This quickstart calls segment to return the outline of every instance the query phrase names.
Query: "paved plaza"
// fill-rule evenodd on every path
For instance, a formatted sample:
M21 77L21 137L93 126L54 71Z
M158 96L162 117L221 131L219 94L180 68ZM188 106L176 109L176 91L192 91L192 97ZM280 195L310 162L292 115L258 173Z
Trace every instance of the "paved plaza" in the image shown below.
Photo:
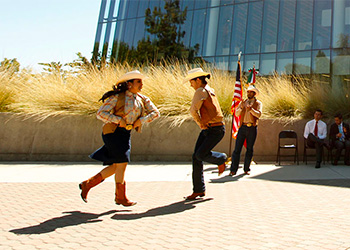
M97 173L102 168L100 164L82 163L4 163L0 164L0 249L243 249L350 249L350 166L340 166L322 165L321 169L315 169L313 165L288 165L258 164L252 166L252 175L246 176L241 168L235 177L228 176L228 170L221 176L217 176L217 168L212 165L205 165L206 197L193 201L184 201L183 196L192 194L191 163L133 163L128 166L126 174L128 198L139 203L131 208L114 205L114 185L112 177L91 190L86 204L81 200L78 183Z

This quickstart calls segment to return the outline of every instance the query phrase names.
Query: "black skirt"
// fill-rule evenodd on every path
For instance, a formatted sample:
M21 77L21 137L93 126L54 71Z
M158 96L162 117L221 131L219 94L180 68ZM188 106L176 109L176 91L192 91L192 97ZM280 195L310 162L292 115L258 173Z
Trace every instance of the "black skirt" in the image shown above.
M131 130L126 130L125 128L117 127L114 133L103 135L102 133L102 137L104 144L103 146L90 155L90 158L103 162L103 165L110 165L114 163L119 163L130 162L131 138Z

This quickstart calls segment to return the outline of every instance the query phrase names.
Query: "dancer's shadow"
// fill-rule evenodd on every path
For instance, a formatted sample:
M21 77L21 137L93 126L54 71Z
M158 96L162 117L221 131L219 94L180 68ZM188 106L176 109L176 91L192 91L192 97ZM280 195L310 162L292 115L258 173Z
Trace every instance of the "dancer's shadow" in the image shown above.
M208 201L214 199L212 198L208 198L206 199L199 199L191 201L187 201L185 200L174 203L160 207L153 208L147 211L142 213L126 214L116 214L111 217L112 219L119 220L132 220L139 219L147 217L152 217L171 214L180 213L190 209L196 208L195 204L196 204Z
M218 167L217 166L215 167L208 167L203 169L204 172L207 172L218 173Z
M233 176L229 176L229 175L221 177L221 178L214 179L210 179L210 183L222 183L238 181L241 178L247 174L242 173L242 174L237 175Z
M89 223L94 223L102 221L99 217L113 213L117 212L117 210L111 210L100 214L86 213L78 211L63 212L63 214L67 214L60 217L56 217L43 222L37 225L16 229L10 230L10 232L17 234L39 234L48 233L54 231L58 228L62 228L66 227Z

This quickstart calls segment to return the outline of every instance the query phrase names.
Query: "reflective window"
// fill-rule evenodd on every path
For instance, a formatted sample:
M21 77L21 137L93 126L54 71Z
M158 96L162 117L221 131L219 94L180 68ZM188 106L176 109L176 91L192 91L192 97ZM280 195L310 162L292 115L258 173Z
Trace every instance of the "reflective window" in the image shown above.
M245 52L248 53L259 53L260 51L260 47L262 18L263 2L251 2L253 3L249 3L248 20L247 29L246 44L246 48Z
M237 54L241 51L244 52L244 46L245 42L246 30L247 18L248 4L240 4L234 6L234 15L231 42L231 54Z
M215 7L220 5L220 0L208 0L208 7Z
M181 27L181 31L185 31L185 35L182 40L183 40L184 45L188 47L189 45L190 40L191 30L192 21L193 11L188 11L187 14L186 19L184 23Z
M192 28L191 37L191 47L196 46L194 45L198 44L200 45L199 54L200 56L201 54L203 42L203 38L205 27L205 22L207 11L202 9L203 10L198 10L194 11L193 18Z
M248 2L248 0L235 0L235 3L243 3Z
M138 42L138 41L142 40L143 36L144 38L145 29L144 18L138 18L137 20L136 18L136 23L135 34L134 38L133 45L136 49Z
M254 67L254 64L256 69L259 69L259 55L257 54L253 55L246 55L241 57L244 58L244 65L242 65L242 66L244 70L242 71L248 72L249 69Z
M274 0L266 0L264 3L263 29L262 32L262 49L261 47L262 52L275 52L277 48L277 37L278 19L278 15L275 13L278 13L279 6L279 2Z
M126 18L127 8L127 3L126 5L127 0L120 0L120 3L118 13L118 19L124 19Z
M296 0L281 0L280 3L279 23L278 36L278 51L288 51L293 50L294 38L295 15L295 12Z
M103 21L107 6L106 5L107 1L104 1L102 0L101 3L99 15L99 22L102 22Z
M127 18L135 18L137 15L137 13L139 2L138 0L128 0L127 3L128 7L128 11Z
M203 58L206 63L208 64L212 64L212 66L215 62L215 61L214 57L205 57Z
M292 74L293 64L293 53L278 53L277 56L277 72L281 74L281 73L288 74Z
M274 53L272 54L262 54L261 56L261 60L260 65L261 65L259 69L259 74L262 75L271 75L274 73L276 65L276 54Z
M104 15L104 19L107 19L108 17L111 5L111 0L107 0L106 3L105 11Z
M235 72L236 72L237 68L238 56L230 56L229 69L230 71ZM242 67L243 62L241 60L241 69Z
M337 49L332 51L332 64L333 74L336 75L350 75L350 49Z
M149 5L149 7L151 11L152 13L155 7L159 8L160 6L160 0L150 0Z
M109 37L109 41L108 44L109 46L107 54L108 58L111 55L112 49L114 38L114 33L112 32L115 32L116 26L116 22L112 22L111 25L111 29Z
M320 1L315 1L314 14L314 20L313 41L313 48L316 49L329 48L330 46L331 24L332 17L331 6L331 1L319 0Z
M208 14L209 14L206 21L206 27L204 30L205 34L204 45L203 43L204 48L203 52L203 56L214 56L215 54L216 43L218 32L219 11L219 8L210 8Z
M215 66L220 69L223 70L228 70L229 62L229 57L216 57L215 60Z
M297 74L310 74L311 72L311 51L308 51L304 52L296 52L294 56L294 73Z
M104 39L106 31L107 23L103 23L102 25L101 38L102 38L99 45L99 52L101 52L103 47L104 42L105 43Z
M317 74L329 74L330 72L330 51L328 50L317 50L312 52L312 73Z
M218 35L219 39L217 40L216 55L229 55L230 53L230 44L233 14L233 6L231 5L231 6L220 7L220 15L219 24Z
M164 9L165 5L165 1L163 1L161 0L160 3L160 8L163 13L165 13L165 7Z
M227 5L234 4L234 0L221 0L220 5Z
M334 1L334 13L333 26L333 47L336 48L346 47L350 47L350 43L349 39L350 35L350 0L344 0L340 1Z
M145 16L146 9L148 8L149 2L148 0L143 0L139 2L138 11L137 16L140 17Z
M194 1L192 0L182 0L184 1L180 1L182 2L181 9L182 10L184 10L187 6L187 10L192 10L194 7Z
M116 29L114 37L114 41L122 41L123 39L124 26L126 21L118 21L116 25Z
M131 47L133 44L134 33L135 29L136 19L130 19L126 21L126 25L125 29L127 32L126 31L124 35L124 39L123 41L129 45Z
M195 0L195 4L194 8L196 9L205 8L207 7L207 2L209 1L205 0Z
M313 5L313 1L297 0L296 26L295 39L295 50L309 50L311 49L312 41L312 27Z
M116 4L115 0L111 0L113 1L110 1L110 5L108 9L109 9L108 12L107 22L110 23L114 20L113 19L114 14L116 7L115 9ZM108 27L107 28L108 30Z
M116 18L118 14L119 8L119 1L116 1L115 4L113 12L113 17Z

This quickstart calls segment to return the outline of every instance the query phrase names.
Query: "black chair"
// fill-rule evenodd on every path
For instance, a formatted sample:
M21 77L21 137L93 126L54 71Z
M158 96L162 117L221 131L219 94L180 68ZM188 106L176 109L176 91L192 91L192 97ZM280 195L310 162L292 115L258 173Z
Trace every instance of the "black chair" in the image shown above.
M315 150L315 147L309 147L307 143L307 140L304 136L304 146L303 159L303 163L304 161L307 166L307 151L308 149L312 149ZM324 147L322 147L323 152L322 157L323 162L325 165L325 160ZM328 155L327 159L329 162L329 158L330 152L328 149ZM331 157L332 159L332 156Z
M278 149L277 153L276 164L278 161L278 165L280 165L281 157L281 150L287 149L290 150L290 149L294 150L294 163L295 163L296 161L299 166L298 149L298 140L296 132L292 130L284 130L279 133L278 144ZM293 156L293 155L287 155L289 156Z

